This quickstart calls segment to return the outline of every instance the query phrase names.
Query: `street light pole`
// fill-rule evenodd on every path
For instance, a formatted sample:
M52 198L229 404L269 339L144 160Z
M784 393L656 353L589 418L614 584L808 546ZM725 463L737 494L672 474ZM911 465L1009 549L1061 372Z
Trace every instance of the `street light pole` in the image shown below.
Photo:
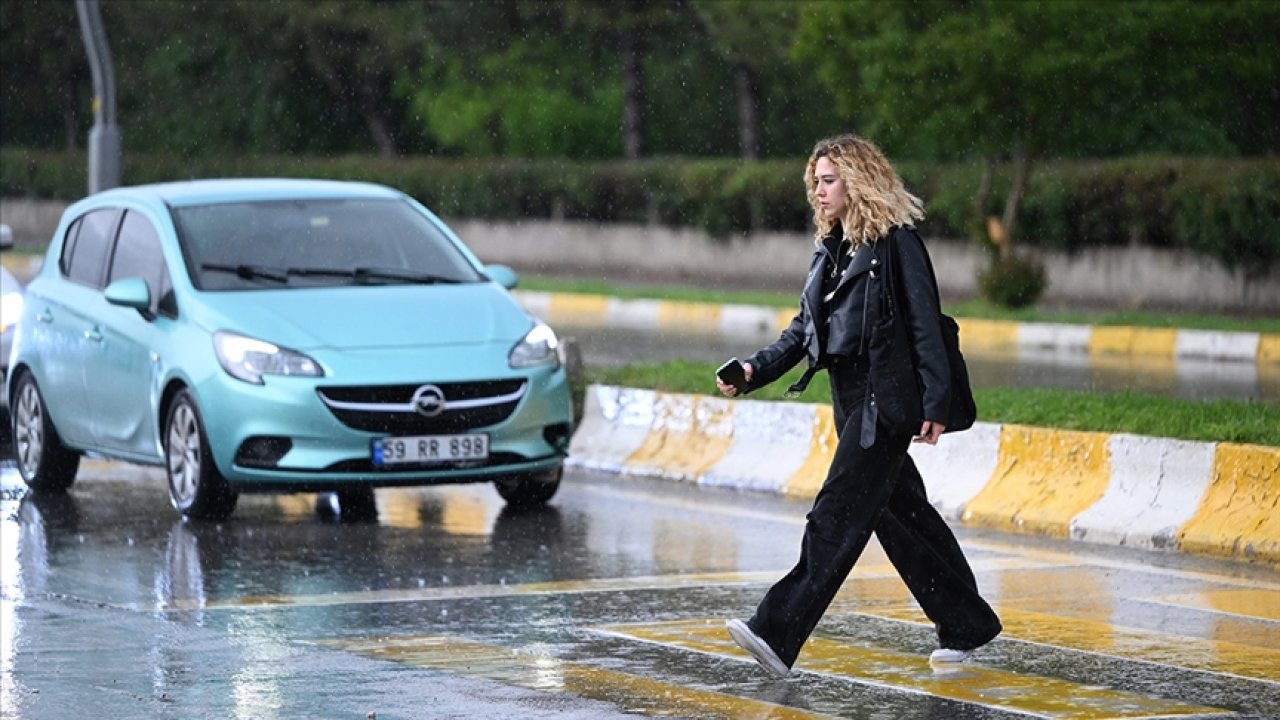
M95 121L89 135L88 150L88 190L90 194L119 186L121 181L121 137L116 121L115 81L112 60L100 11L99 0L76 0L76 9L90 65L94 90L93 107Z

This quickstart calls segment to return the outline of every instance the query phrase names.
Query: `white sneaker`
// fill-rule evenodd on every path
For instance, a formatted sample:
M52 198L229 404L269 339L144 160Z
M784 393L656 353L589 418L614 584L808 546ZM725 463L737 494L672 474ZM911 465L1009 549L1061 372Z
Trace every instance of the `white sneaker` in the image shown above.
M971 655L971 651L941 648L932 652L929 658L930 663L947 664L961 663L966 661Z
M764 670L776 678L782 678L790 674L790 669L776 654L766 641L758 636L741 620L734 619L726 622L726 628L735 643L752 655Z

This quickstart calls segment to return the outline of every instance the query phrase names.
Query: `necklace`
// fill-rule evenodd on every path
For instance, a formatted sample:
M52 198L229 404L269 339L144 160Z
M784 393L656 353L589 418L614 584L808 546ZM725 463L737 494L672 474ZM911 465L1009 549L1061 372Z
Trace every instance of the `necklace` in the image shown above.
M842 239L836 248L835 253L830 256L831 262L830 277L834 278L838 276L841 270L842 259L848 254L844 251L845 245L847 241Z

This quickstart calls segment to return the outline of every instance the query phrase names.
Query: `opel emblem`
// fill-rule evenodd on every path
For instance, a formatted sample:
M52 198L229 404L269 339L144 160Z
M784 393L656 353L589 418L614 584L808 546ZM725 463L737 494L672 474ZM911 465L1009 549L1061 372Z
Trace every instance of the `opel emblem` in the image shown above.
M443 391L437 386L428 384L420 387L415 391L412 401L413 408L420 414L426 417L436 417L444 411L447 403Z

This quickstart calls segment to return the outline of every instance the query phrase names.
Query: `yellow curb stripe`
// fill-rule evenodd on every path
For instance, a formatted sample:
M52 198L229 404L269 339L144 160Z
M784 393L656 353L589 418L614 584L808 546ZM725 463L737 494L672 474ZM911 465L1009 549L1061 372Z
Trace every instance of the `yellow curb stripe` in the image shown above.
M1096 621L1074 616L1069 617L1047 612L1035 612L1001 606L997 610L1004 628L1001 637L1086 652L1195 670L1213 672L1274 682L1280 680L1276 668L1280 668L1280 652L1269 649L1120 626L1104 621ZM932 628L932 624L916 607L870 608L859 614L912 623Z
M606 321L609 298L607 296L569 293L550 293L546 322L553 323L603 325Z
M642 444L624 461L623 465L648 473L694 481L724 457L732 443L732 423L733 404L719 398L663 393L657 393L654 405L654 418L648 434Z
M1006 321L965 318L956 318L961 331L959 336L962 351L969 353L1017 352L1019 344L1019 323Z
M1091 355L1133 355L1145 357L1156 357L1173 358L1176 354L1178 329L1164 328L1148 328L1125 326L1097 326L1092 328L1089 347Z
M1280 448L1226 443L1221 443L1216 447L1212 477L1195 515L1180 530L1178 536L1179 548L1186 551L1280 564Z
M707 332L719 329L722 310L720 304L673 301L659 301L658 306L658 329Z
M783 488L783 494L800 497L814 497L825 481L838 439L835 432L833 410L829 405L816 406L808 455L802 464L786 482Z
M1270 366L1274 366L1280 369L1280 335L1276 334L1261 334L1259 338L1259 343L1257 353L1257 364L1260 368Z
M800 670L836 675L893 689L919 693L985 707L1061 719L1082 720L1187 715L1221 712L1217 709L1118 690L1083 685L1056 678L1014 673L970 663L939 674L929 664L928 657L817 636L808 641L796 666ZM638 640L676 646L699 652L751 659L729 639L721 620L688 620L665 623L609 626L601 630Z
M962 517L966 523L1007 531L1039 533L1061 538L1068 537L1070 520L1101 499L1110 481L1109 435L1104 433L1058 430L1005 424L1002 429L997 464L991 478L977 495L965 506Z
M776 331L780 333L784 330L789 327L796 314L796 310L780 310L776 312L775 327Z
M781 720L820 718L824 716L803 710L708 690L702 690L566 661L536 651L518 650L459 638L418 636L368 639L318 639L311 642L325 647L409 665L541 691L558 692L616 705L626 712L647 715L734 719L741 718L767 718Z

